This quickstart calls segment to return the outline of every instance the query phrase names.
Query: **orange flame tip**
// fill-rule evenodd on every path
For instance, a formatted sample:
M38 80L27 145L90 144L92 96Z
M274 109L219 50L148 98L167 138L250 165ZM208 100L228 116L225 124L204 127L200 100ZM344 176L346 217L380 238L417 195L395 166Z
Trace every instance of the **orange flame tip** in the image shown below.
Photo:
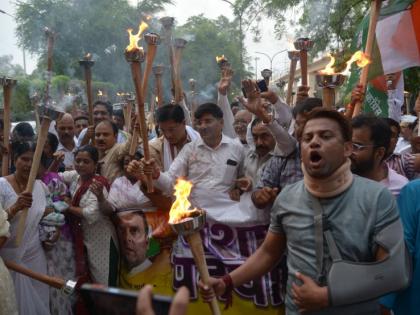
M175 191L174 194L176 198L170 210L169 215L169 223L172 224L176 223L189 216L193 213L193 209L191 209L191 204L188 199L193 185L191 182L183 179L177 179L177 183L174 187Z
M226 59L224 55L220 55L222 56L216 56L216 62L218 63Z
M366 66L371 63L371 61L367 55L364 52L360 51L356 51L346 63L346 68L342 71L338 73L336 73L334 68L333 66L335 62L335 59L330 53L329 56L331 59L329 63L327 65L323 70L319 71L320 74L327 75L331 75L347 73L350 69L352 64L356 61L357 66L361 68L365 67Z
M138 46L138 41L140 40L141 36L146 29L148 28L148 24L144 22L141 22L139 25L139 29L137 34L133 34L133 29L129 28L127 31L129 35L129 44L126 48L126 51L133 51L137 49L138 49L142 48Z

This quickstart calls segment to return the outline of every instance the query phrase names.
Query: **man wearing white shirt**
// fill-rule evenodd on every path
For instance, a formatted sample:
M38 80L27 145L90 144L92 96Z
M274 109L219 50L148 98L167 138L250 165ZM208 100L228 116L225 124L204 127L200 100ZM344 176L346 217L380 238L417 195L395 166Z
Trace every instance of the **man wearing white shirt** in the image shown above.
M95 127L99 123L105 120L111 120L112 110L112 106L106 102L100 101L96 101L93 105L93 118ZM94 126L90 126L80 132L77 143L78 148L89 143L94 137ZM126 143L128 136L123 130L118 130L117 139L117 143Z
M222 133L223 125L223 113L217 105L210 103L200 105L195 113L195 126L201 137L201 138L186 144L175 159L167 172L161 172L155 160L146 161L142 161L140 165L135 161L131 161L131 168L135 169L139 167L143 169L146 174L151 173L154 179L154 183L157 188L168 194L172 193L176 179L180 177L185 177L192 182L195 187L208 189L226 193L230 191L233 187L236 179L243 175L243 164L245 155L243 146L233 139L228 137Z
M64 160L63 162L65 166L66 170L73 170L74 154L76 147L77 138L75 136L75 126L74 121L71 115L66 112L56 123L55 128L58 135L59 143L57 148L57 152L64 152Z

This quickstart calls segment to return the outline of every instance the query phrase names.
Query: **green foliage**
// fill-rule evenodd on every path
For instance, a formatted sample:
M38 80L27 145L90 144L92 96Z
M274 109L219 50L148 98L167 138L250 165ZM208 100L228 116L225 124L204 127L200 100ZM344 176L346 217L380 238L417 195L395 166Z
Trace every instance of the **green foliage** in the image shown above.
M5 56L0 56L0 76L12 77L13 78L24 74L23 68L19 65L13 64L13 56L9 55L3 55Z
M296 28L296 37L308 37L314 40L315 44L310 55L315 55L319 52L327 50L334 50L339 51L346 50L350 45L356 30L363 18L368 12L370 1L354 0L282 0L262 0L265 14L276 21L275 27L278 38L282 38L286 34L289 27L292 26ZM261 1L255 0L256 3Z
M240 39L237 26L237 22L230 22L226 17L221 16L215 20L211 20L200 15L189 18L185 24L177 29L178 36L192 39L186 47L183 53L182 73L184 81L184 90L188 85L188 78L194 78L197 82L197 90L201 91L202 99L214 99L216 95L215 83L219 81L220 77L220 70L214 57L224 54L231 64L235 72L233 79L233 88L237 90L240 85L240 78L248 75L240 60Z
M126 29L130 27L136 27L143 15L150 14L162 9L164 4L171 3L171 0L147 1L140 1L137 9L129 5L127 0L29 0L25 2L18 2L16 13L18 25L17 34L20 45L32 53L41 55L38 64L38 74L42 74L46 66L46 42L43 28L48 27L56 33L54 52L53 72L58 75L75 76L82 79L83 73L77 61L88 52L92 53L96 62L93 72L96 80L112 82L122 88L128 88L131 84L128 74L129 69L123 55L124 48L128 43Z

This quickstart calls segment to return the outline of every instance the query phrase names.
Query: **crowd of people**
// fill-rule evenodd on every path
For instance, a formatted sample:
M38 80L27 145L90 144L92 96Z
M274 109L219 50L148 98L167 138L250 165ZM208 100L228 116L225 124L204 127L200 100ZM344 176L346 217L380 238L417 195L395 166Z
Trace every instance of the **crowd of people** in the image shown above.
M248 98L238 97L235 113L228 99L233 70L224 68L218 86L218 101L192 108L187 100L158 107L153 116L157 127L150 130L150 160L143 159L143 142L137 141L135 153L131 152L133 133L140 129L135 120L127 127L121 113L105 101L95 101L93 108L94 125L89 126L86 112L65 113L52 123L32 193L26 190L36 145L36 134L28 123L19 123L11 134L9 154L11 162L9 175L0 178L0 314L86 314L86 306L78 296L67 296L54 288L6 268L3 261L11 261L39 273L61 278L138 290L149 283L161 294L173 295L179 286L170 283L177 277L174 254L181 250L180 238L168 226L168 212L174 199L173 191L177 178L185 178L192 182L194 190L227 195L231 202L239 205L238 219L245 227L249 209L263 221L262 241L249 250L246 261L237 268L222 270L222 278L210 270L210 283L194 282L191 293L199 287L203 300L208 302L216 296L229 304L238 287L254 282L275 268L285 276L271 284L285 300L275 305L279 314L382 314L409 315L418 313L420 288L420 179L420 140L416 115L420 112L420 96L412 114L408 113L399 121L362 114L352 119L337 111L323 108L322 99L308 96L307 87L299 87L295 106L287 104L272 90L261 92L254 80L243 80L242 86ZM381 238L397 243L408 251L412 271L411 282L400 288L369 279L363 281L363 290L373 291L379 286L381 294L375 296L358 294L358 278L347 274L342 283L330 283L330 272L338 254L342 260L356 264L378 266L404 251L392 251ZM16 246L22 209L28 209L22 243ZM355 87L349 108L363 99L363 89ZM410 273L409 266L394 264L391 274ZM193 205L201 205L206 196L198 194L192 198ZM356 288L338 297L337 286ZM221 212L228 211L207 195L214 208ZM151 175L155 192L147 192L147 179ZM187 308L183 302L180 313ZM207 215L213 216L211 207Z

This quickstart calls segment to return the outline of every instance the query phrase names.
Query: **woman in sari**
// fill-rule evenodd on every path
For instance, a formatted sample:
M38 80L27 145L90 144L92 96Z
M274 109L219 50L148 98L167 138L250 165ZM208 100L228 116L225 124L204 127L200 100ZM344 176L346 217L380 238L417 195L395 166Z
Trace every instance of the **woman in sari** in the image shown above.
M40 241L38 225L42 218L46 207L46 198L42 183L38 180L35 181L32 193L25 192L35 149L35 144L30 142L20 142L12 144L12 148L16 170L13 174L0 178L0 204L7 213L10 226L10 237L0 250L0 256L5 260L13 261L22 266L39 273L47 274L47 266L45 254ZM49 305L49 290L48 286L21 274L11 272L14 285L19 314L38 315L50 314ZM16 246L17 229L22 210L26 208L28 209L25 228L22 240L19 246Z
M17 309L14 290L12 289L14 286L10 274L1 257L0 258L0 304L1 306L0 311L0 315L18 315ZM7 214L0 205L0 250L7 239L10 235L9 230L9 223L7 220L8 216Z
M95 194L89 189L93 182L99 182L104 186L103 193L108 195L109 185L107 179L96 174L96 170L99 157L97 149L92 146L88 145L80 148L75 152L75 170L62 173L60 175L63 180L69 187L71 198L67 198L66 201L70 206L66 212L72 215L69 216L75 243L76 276L89 276L93 282L108 285L115 285L117 278L118 262L117 239L115 229L109 217L101 213L98 206L98 200Z

